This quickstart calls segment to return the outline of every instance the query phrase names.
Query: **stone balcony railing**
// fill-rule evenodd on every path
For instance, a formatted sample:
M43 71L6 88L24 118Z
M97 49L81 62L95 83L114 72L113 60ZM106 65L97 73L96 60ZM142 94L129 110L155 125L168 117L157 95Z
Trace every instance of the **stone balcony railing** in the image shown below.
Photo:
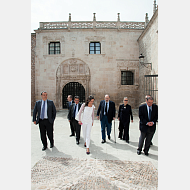
M38 30L49 30L62 29L66 29L70 30L71 29L142 29L140 30L145 29L145 22L129 22L111 21L70 21L66 22L62 21L64 22L40 22L40 28L39 26Z

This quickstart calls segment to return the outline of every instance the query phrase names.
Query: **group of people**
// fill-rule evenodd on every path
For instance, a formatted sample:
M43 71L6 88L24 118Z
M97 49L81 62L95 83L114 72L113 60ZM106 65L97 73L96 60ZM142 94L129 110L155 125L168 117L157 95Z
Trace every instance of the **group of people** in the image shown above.
M76 136L76 144L79 145L80 139L81 125L82 127L84 142L84 147L86 147L86 154L90 154L90 139L91 129L93 125L94 121L94 116L95 106L93 105L94 101L94 96L90 95L87 99L85 103L81 104L79 96L75 96L73 102L72 95L68 95L67 100L68 115L67 117L70 124L71 133L70 137L77 135ZM36 102L33 113L33 121L35 125L39 124L41 139L43 146L42 151L46 150L47 146L46 132L50 142L50 148L53 148L54 144L53 133L53 124L56 117L56 109L53 101L47 99L47 92L43 91L41 94L42 99ZM158 119L158 106L155 104L153 104L153 99L150 95L146 95L146 103L142 104L139 108L139 115L140 121L139 126L140 132L139 142L137 152L140 156L144 142L145 140L144 152L148 157L148 153L156 128L156 123ZM102 139L101 143L106 143L106 130L108 139L110 140L111 129L112 125L112 120L115 120L115 116L116 112L115 107L115 103L110 100L110 95L106 94L104 100L101 101L97 110L97 119L100 119L101 127ZM130 121L133 122L133 116L131 107L128 103L128 98L124 96L123 104L119 106L118 118L119 122L119 134L118 138L122 139L129 143L129 129Z

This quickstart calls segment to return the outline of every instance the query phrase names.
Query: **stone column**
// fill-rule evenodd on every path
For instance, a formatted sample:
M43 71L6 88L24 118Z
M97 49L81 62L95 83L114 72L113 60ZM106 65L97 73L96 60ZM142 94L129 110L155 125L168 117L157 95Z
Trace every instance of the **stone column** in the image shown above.
M43 29L43 22L40 22L39 28L42 29Z
M149 22L148 17L148 13L146 13L145 18L145 28Z
M86 98L86 100L89 95L89 76L86 76L86 96L87 94Z
M156 0L154 0L153 9L153 15L155 13L156 9Z
M69 13L69 18L68 25L68 29L70 32L71 24L71 13Z
M96 15L95 17L96 13L92 13L94 14L93 19L93 29L96 29Z
M117 28L119 31L120 27L120 13L116 13L118 14L117 23Z

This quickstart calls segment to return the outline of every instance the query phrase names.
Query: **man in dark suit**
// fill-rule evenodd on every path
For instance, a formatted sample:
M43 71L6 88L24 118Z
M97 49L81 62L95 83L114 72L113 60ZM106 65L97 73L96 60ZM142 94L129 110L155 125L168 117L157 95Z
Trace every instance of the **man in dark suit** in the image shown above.
M67 100L68 100L67 104L68 112L70 107L74 102L72 99L72 95L68 95ZM75 136L74 126L73 125L71 121L70 124L71 133L70 137ZM67 117L68 119L68 116Z
M124 140L126 140L127 143L129 143L129 131L130 117L131 115L131 122L133 122L133 116L131 107L128 103L128 98L126 97L125 96L123 102L125 103L119 106L118 119L120 121L119 126L119 137L121 140L123 135L123 141ZM123 134L123 130L124 130L124 134Z
M146 139L145 142L144 150L143 150L146 156L147 155L148 157L148 153L153 136L156 130L156 123L158 119L158 106L154 104L153 103L153 99L150 95L148 98L147 96L147 103L140 106L139 109L140 127L141 134L140 135L138 147L137 152L138 155L142 154L141 153L144 142L144 139Z
M39 127L40 131L41 139L43 146L42 151L46 150L47 146L47 142L46 133L47 131L47 135L50 141L50 148L53 148L54 144L53 133L53 127L54 121L56 117L56 109L54 104L53 101L47 99L47 92L43 91L41 94L42 100L37 101L34 108L33 115L33 121L36 126L39 122ZM36 116L37 114L37 118L36 120Z
M141 105L145 104L146 102L147 104L147 97L150 97L152 95L146 95L145 98L145 102L142 102ZM139 131L140 129L140 121L139 123ZM152 140L150 145L153 145Z
M108 138L110 141L111 128L112 124L112 120L115 120L115 103L111 101L110 102L110 97L109 95L105 95L105 100L102 100L99 105L97 112L97 119L99 119L99 114L100 116L101 125L102 139L102 143L105 143L106 142L106 138L105 129L107 126L107 132Z
M79 125L77 120L75 118L78 112L79 111L82 104L79 101L79 96L75 96L74 98L74 102L76 102L72 104L69 109L68 118L69 122L72 122L72 124L76 133L76 144L79 145L80 136L81 126L82 125Z

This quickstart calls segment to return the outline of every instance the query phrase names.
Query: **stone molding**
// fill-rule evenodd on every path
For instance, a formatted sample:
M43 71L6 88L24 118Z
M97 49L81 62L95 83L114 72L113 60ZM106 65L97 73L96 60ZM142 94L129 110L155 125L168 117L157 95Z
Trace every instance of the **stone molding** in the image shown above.
M40 28L39 26L38 30L53 30L66 29L70 30L71 29L145 29L145 22L138 22L122 21L122 22L118 20L119 21L71 21L65 22L67 21L59 22L40 22Z
M88 66L85 62L80 59L76 58L71 58L62 62L58 67L56 73L56 108L61 109L62 109L62 91L65 85L70 82L78 82L83 85L83 86L85 90L85 94L86 98L89 94L90 90L90 70Z

